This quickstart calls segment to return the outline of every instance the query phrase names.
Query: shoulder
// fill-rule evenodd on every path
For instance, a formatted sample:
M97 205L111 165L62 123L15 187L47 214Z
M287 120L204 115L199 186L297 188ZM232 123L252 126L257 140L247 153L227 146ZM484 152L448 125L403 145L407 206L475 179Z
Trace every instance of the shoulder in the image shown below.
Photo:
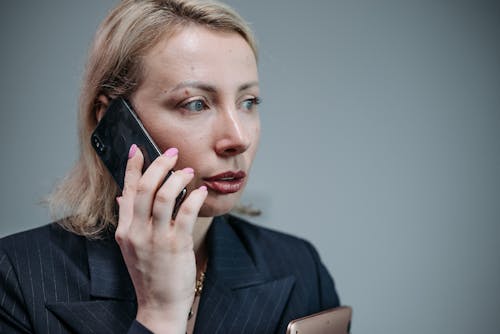
M339 306L339 300L332 277L322 262L318 253L314 246L308 241L292 235L253 224L234 216L228 216L228 222L246 248L261 271L266 272L271 276L276 278L288 275L295 277L296 295L290 298L297 298L297 302L306 302L311 306L310 313L317 312L322 309Z
M8 236L0 239L0 263L1 271L6 275L5 280L16 276L21 290L30 292L35 295L40 291L47 294L47 287L45 283L50 282L55 286L68 285L68 292L75 286L84 286L88 270L86 243L85 238L64 230L59 224L54 223Z
M85 238L74 234L65 230L57 223L52 223L40 227L13 234L0 239L0 252L10 255L16 255L16 257L28 257L42 253L47 250L55 248L71 253L71 249L79 248L81 245L85 243Z
M50 224L10 235L0 239L0 251L7 254L14 254L19 252L28 253L33 249L33 245L41 243L41 244L45 244L51 240L50 235L52 229L56 228L55 224Z

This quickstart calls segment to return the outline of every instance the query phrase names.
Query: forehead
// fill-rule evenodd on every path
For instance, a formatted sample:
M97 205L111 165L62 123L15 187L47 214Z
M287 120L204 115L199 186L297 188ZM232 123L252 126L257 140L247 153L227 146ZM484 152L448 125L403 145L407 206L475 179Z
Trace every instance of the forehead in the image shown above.
M182 28L174 34L161 39L143 58L144 76L144 81L161 81L165 84L175 84L183 80L218 80L222 82L233 81L256 81L258 77L256 60L252 49L245 39L235 32L225 32L210 30L201 26L192 25Z

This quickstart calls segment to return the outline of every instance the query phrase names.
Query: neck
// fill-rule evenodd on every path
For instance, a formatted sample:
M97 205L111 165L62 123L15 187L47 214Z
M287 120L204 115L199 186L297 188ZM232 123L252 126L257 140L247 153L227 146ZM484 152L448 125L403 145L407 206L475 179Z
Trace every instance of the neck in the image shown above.
M198 217L195 223L193 231L193 239L197 268L199 271L203 271L208 256L206 244L206 236L209 228L213 220L213 217Z

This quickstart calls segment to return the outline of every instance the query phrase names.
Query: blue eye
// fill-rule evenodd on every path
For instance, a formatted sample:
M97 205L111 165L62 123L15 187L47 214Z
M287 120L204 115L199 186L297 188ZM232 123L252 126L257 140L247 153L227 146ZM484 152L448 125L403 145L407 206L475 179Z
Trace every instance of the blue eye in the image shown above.
M259 105L261 101L259 98L255 97L255 98L248 99L243 101L242 104L243 109L248 110L252 110L255 106Z
M195 112L199 112L203 111L207 107L206 103L202 100L193 100L183 105L183 108L187 109L188 111Z

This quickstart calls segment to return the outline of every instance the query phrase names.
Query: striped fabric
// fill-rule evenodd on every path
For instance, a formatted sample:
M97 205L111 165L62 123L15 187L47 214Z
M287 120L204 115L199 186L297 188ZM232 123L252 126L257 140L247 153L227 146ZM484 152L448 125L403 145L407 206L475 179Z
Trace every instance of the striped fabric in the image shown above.
M117 245L111 235L102 241L88 240L65 231L56 224L46 226L11 236L0 240L0 333L149 333L146 329L134 322L136 306L134 289ZM332 281L313 247L306 241L250 224L232 216L215 218L208 235L209 263L195 327L195 333L285 333L288 321L340 304Z

